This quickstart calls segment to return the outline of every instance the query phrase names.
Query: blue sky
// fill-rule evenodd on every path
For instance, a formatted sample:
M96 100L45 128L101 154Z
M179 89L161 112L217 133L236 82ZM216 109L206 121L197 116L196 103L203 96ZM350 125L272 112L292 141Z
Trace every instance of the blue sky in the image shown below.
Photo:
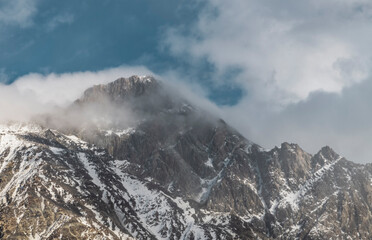
M181 26L187 29L194 23L203 4L193 1L176 1L168 0L154 1L150 0L130 1L108 0L58 1L34 0L35 12L27 18L26 23L12 23L4 24L1 30L0 47L0 68L7 77L6 81L11 82L21 76L31 72L46 73L59 73L81 71L94 71L124 65L144 65L157 74L174 69L181 73L190 75L190 81L199 81L209 92L209 97L219 104L234 104L241 98L242 90L233 84L226 84L216 87L210 83L211 73L214 67L206 61L200 61L195 65L179 57L170 54L163 42L165 32L169 27ZM4 7L10 1L0 1Z
M223 118L249 139L265 147L270 148L285 141L297 143L310 153L314 153L327 144L349 159L358 162L372 162L372 112L369 106L372 101L372 53L370 45L372 41L372 2L368 0L310 0L306 1L288 0L233 0L229 1L221 0L141 0L135 1L113 0L82 0L78 1L36 0L0 0L0 84L0 105L2 116L44 110L46 105L58 100L61 105L73 100L87 87L93 84L111 81L118 77L125 75L150 73L179 85L180 90Z

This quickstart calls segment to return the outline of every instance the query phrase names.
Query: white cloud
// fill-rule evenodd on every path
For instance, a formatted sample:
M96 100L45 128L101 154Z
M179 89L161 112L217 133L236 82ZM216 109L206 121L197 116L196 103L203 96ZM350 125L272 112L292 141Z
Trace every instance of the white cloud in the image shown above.
M9 1L5 0L6 1L2 0L0 2L0 24L9 25L18 25L22 27L27 27L33 24L32 19L32 17L36 14L37 10L36 4L37 6L37 0L13 0Z
M361 0L346 1L342 0L322 1L317 0L303 1L297 1L287 0L283 1L237 0L230 1L216 0L209 0L206 8L202 11L196 24L191 29L191 33L186 34L177 28L170 29L166 36L166 41L172 53L177 56L189 55L193 58L205 58L216 66L217 70L222 73L232 67L238 67L242 69L242 73L237 81L251 93L250 100L261 101L281 105L299 101L305 99L311 92L320 90L330 92L340 92L343 88L362 81L369 75L372 53L368 53L369 43L372 39L372 31L369 27L372 14L372 6L369 1Z

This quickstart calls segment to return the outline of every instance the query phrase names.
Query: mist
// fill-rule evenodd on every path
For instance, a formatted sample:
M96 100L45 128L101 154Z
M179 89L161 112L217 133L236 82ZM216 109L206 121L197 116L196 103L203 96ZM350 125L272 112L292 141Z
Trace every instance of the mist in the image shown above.
M0 123L4 123L16 121L26 122L31 121L40 120L40 116L52 115L56 115L76 100L81 97L84 91L88 88L94 85L103 84L113 81L122 76L141 75L153 74L149 70L144 67L132 67L120 66L122 67L112 68L95 72L80 72L57 74L52 73L45 75L36 73L28 74L17 79L10 85L0 84ZM83 119L77 118L78 114L71 111L68 113L64 112L63 119L67 122L73 123L82 122L89 119L93 119L92 114L97 110L111 110L107 106L90 106L85 109L79 114ZM112 109L107 115L112 117L113 113ZM57 120L54 120L55 124L57 125ZM126 116L130 116L123 113Z
M367 163L372 161L372 153L371 149L372 135L372 113L370 108L372 85L372 80L369 79L363 82L344 89L341 93L329 93L321 91L314 92L306 99L298 103L291 104L278 111L272 110L269 105L261 104L252 104L249 99L243 99L238 105L224 108L224 116L232 125L238 129L248 138L266 148L271 148L275 146L279 146L283 142L290 142L299 144L306 151L314 154L324 146L328 145L341 155L352 161L362 163Z

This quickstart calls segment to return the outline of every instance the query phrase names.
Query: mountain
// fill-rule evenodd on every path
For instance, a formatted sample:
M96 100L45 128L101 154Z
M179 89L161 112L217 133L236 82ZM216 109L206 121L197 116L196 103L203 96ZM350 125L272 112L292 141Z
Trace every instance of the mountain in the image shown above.
M37 117L33 123L20 123L4 124L0 126L0 238L7 239L330 239L371 239L372 233L372 164L362 165L351 162L340 156L329 147L325 147L313 156L294 144L285 143L271 150L266 150L245 138L222 120L195 106L181 96L178 91L151 77L133 76L129 78L121 78L106 85L98 85L86 90L80 98L67 108L51 114Z

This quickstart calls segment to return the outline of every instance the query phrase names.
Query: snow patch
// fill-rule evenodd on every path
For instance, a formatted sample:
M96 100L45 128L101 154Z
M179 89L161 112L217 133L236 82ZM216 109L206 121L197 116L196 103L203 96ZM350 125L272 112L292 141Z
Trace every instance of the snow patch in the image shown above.
M301 198L312 188L314 184L320 180L324 175L326 173L333 169L334 165L340 160L343 158L339 156L339 158L329 164L324 166L314 173L312 178L308 180L301 186L300 186L298 191L289 193L282 199L278 205L279 207L283 207L287 205L289 205L294 211L298 211L298 203Z
M49 147L52 152L56 155L59 155L63 153L64 151L64 149L60 148L53 147Z
M208 167L212 168L213 169L214 168L213 163L213 159L212 158L208 158L208 159L204 164Z

